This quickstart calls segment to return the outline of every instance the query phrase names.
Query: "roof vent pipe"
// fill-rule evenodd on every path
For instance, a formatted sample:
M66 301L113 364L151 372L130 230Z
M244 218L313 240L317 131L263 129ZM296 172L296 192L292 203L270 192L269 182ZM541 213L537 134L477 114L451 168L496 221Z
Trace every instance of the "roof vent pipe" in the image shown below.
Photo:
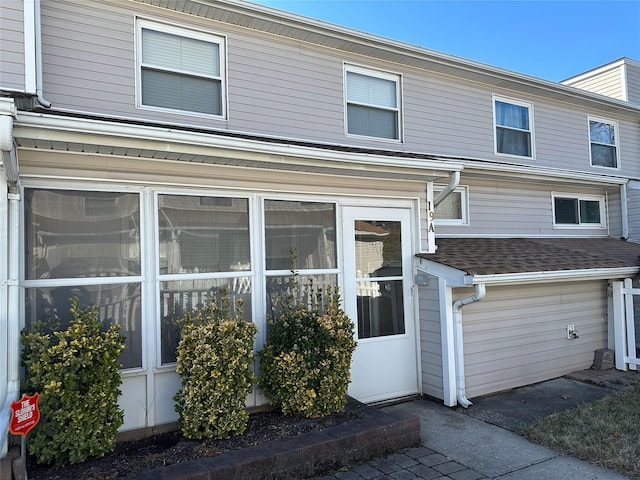
M472 402L466 398L465 383L464 360L464 348L462 322L462 306L479 301L485 297L486 293L486 289L484 284L475 284L475 294L458 300L453 303L453 314L455 337L455 348L456 356L455 360L456 374L456 395L458 404L463 407L467 408L472 405Z
M440 192L434 200L434 208L438 206L458 185L460 180L460 171L454 171L451 175L449 184L444 190Z

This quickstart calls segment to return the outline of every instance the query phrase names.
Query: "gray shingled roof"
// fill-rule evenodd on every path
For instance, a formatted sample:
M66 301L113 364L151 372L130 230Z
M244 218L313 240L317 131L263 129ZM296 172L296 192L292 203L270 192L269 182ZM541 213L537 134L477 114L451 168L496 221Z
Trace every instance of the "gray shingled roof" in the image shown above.
M438 251L434 254L420 254L419 257L446 265L471 275L492 275L531 272L545 272L569 270L619 268L640 267L640 244L613 238L437 238L436 243Z

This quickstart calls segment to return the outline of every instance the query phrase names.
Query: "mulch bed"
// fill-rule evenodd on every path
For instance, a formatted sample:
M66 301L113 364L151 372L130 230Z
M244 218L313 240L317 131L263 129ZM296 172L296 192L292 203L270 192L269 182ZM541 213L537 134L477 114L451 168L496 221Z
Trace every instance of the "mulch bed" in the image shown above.
M114 452L103 457L87 459L84 463L62 467L58 466L37 465L33 456L26 461L29 480L109 480L152 469L205 457L212 457L231 450L236 450L307 433L354 421L363 417L363 404L350 400L343 412L320 418L308 418L282 415L280 411L254 413L250 415L248 426L244 434L226 440L208 440L202 441L185 439L180 432L164 433L140 440L118 443Z

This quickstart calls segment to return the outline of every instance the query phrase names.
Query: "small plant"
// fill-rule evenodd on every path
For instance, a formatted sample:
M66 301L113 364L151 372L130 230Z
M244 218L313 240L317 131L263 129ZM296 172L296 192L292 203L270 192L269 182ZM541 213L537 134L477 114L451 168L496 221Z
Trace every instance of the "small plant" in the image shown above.
M177 372L181 377L181 388L174 397L176 410L180 416L182 434L191 439L220 439L245 432L248 421L248 413L245 408L245 400L251 391L255 378L251 368L254 356L253 345L257 329L255 325L242 319L241 300L236 305L234 318L228 296L223 290L218 303L212 294L203 309L187 313L178 322L181 337L177 349Z
M78 298L72 298L70 309L73 319L66 330L46 333L46 325L38 324L33 331L24 328L21 337L23 346L22 364L26 367L23 390L30 394L40 392L39 404L41 417L29 440L29 452L35 455L38 463L72 464L82 462L90 456L102 456L114 449L117 430L123 423L124 414L117 404L121 383L119 355L124 348L125 337L119 333L119 326L113 324L105 330L95 306L83 310L78 307Z
M291 287L281 298L276 299L277 313L268 323L268 337L261 354L262 373L259 380L262 391L272 403L280 405L283 413L302 415L308 417L328 415L342 410L346 404L346 394L350 378L351 358L356 346L353 324L340 306L338 287L314 288L310 282L301 293L294 274Z

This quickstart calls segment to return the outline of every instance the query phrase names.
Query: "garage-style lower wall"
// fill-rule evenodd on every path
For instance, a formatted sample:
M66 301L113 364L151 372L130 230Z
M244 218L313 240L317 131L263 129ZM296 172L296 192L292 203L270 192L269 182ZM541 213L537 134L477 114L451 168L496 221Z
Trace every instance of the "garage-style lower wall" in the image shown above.
M485 300L463 307L463 322L466 386L467 398L474 397L550 379L591 366L594 358L594 350L607 347L607 281L586 281L512 286L488 286ZM567 325L574 325L579 338L567 339ZM469 295L468 289L455 289L454 299Z

